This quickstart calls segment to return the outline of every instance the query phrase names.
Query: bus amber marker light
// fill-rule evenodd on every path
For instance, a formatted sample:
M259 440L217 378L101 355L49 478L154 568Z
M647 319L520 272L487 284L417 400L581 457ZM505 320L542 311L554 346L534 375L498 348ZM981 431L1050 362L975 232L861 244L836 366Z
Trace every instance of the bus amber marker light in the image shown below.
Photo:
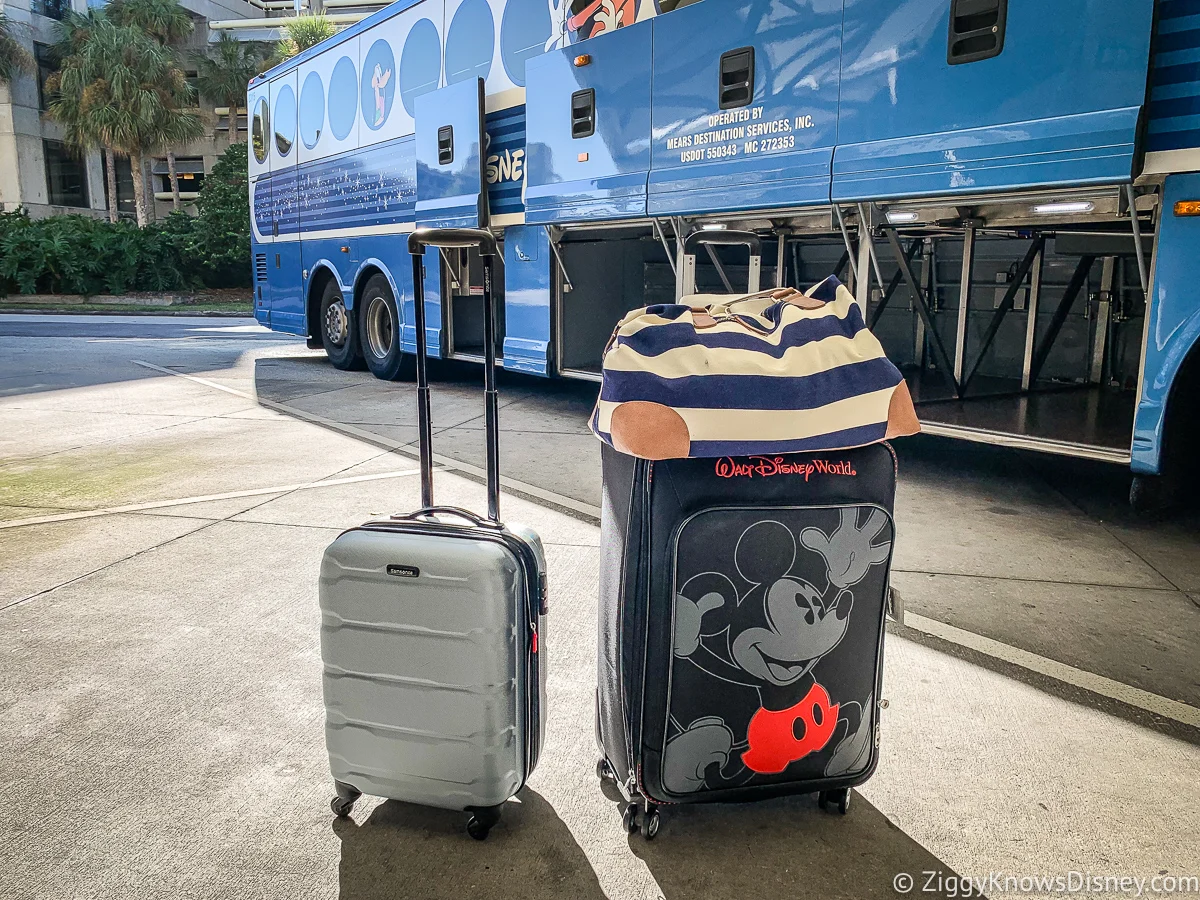
M584 54L574 57L573 64L576 67L583 67L589 65L591 61L591 56L588 54Z
M1174 204L1173 209L1174 215L1183 217L1192 216L1200 216L1200 200L1188 200L1186 201L1178 201Z

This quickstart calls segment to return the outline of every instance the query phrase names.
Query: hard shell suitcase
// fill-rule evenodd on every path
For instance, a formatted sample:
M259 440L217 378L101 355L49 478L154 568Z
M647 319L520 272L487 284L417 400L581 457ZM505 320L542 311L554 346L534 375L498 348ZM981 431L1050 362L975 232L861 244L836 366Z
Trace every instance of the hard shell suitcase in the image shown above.
M422 229L409 237L414 263L422 508L411 514L370 522L342 533L325 552L320 575L321 638L327 745L337 795L331 803L335 815L346 816L361 793L473 813L467 827L471 836L482 840L498 819L501 806L521 788L534 769L544 735L546 666L540 638L544 631L546 576L542 543L531 529L503 526L499 519L498 429L491 268L497 245L489 232L473 229ZM478 247L484 260L485 376L488 518L464 510L433 505L431 427L425 353L422 255L425 247Z
M819 793L820 801L847 810L851 787L869 779L876 764L882 649L893 532L896 459L887 443L826 453L711 459L641 460L603 446L602 553L597 737L602 753L597 774L615 780L628 800L623 824L651 839L659 829L659 804L752 800L787 793Z

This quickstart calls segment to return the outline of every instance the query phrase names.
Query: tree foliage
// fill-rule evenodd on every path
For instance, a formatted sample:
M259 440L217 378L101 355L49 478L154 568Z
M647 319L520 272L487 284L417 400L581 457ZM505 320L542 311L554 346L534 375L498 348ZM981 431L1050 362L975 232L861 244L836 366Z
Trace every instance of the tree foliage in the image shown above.
M175 0L110 0L104 8L108 18L118 25L137 28L164 46L176 45L191 35L194 29L194 22L190 14Z
M20 72L27 72L33 70L33 61L31 55L17 39L14 32L15 26L0 9L0 84L12 82Z
M250 209L248 189L247 144L242 142L230 146L222 155L206 178L196 203L198 214L193 221L186 252L203 268L199 275L206 285L214 287L248 286L250 274Z
M229 109L230 143L238 143L238 109L246 105L247 83L261 71L266 49L261 43L240 41L228 34L222 34L218 41L210 45L208 54L196 53L193 57L197 73L197 82L202 95Z
M247 161L246 143L230 146L207 177L197 202L198 216L175 212L159 223L141 229L126 221L112 223L76 214L32 220L23 210L0 214L0 293L26 293L116 294L132 291L161 291L200 287L249 287L251 274Z
M139 226L148 221L143 172L143 157L160 149L196 139L204 133L199 118L186 110L193 104L193 93L174 51L143 26L163 35L178 34L184 26L152 6L167 0L124 0L115 13L92 10L86 14L68 13L62 24L56 51L62 67L47 80L50 116L61 123L68 141L79 149L101 146L129 156L134 173L134 191Z
M61 293L80 294L121 293L138 290L170 290L184 287L189 280L178 264L180 257L169 234L159 227L140 228L124 220L115 224L82 215L70 215L31 220L23 210L0 214L0 293Z
M284 27L286 36L277 42L274 52L266 62L267 69L277 65L307 49L334 35L337 30L336 26L323 15L302 15L290 19Z

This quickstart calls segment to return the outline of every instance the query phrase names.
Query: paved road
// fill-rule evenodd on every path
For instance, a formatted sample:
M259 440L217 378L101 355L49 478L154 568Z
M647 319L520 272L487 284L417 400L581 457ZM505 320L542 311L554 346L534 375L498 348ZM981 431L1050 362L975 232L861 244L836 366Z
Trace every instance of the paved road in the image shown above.
M234 339L244 341L263 341L294 342L296 338L266 330L253 319L193 316L131 316L0 314L0 337L84 338L113 338L147 340L158 339L188 340L195 339Z
M912 615L888 640L883 761L847 819L821 817L805 797L753 807L673 811L658 843L645 846L619 833L615 805L594 787L590 764L597 542L596 444L584 425L595 387L503 376L504 471L517 490L505 499L506 515L533 523L547 540L555 598L551 624L551 727L545 758L529 789L485 846L464 842L459 817L392 804L364 803L352 822L330 824L321 729L314 585L320 550L339 530L370 515L415 506L413 387L336 371L301 343L237 321L0 316L0 714L2 718L0 896L497 897L891 896L896 872L991 873L1200 874L1193 836L1200 821L1200 680L1200 527L1194 515L1138 520L1125 509L1122 471L928 439L902 441L896 576ZM434 397L441 500L479 505L481 488L470 478L482 441L477 369L437 365Z

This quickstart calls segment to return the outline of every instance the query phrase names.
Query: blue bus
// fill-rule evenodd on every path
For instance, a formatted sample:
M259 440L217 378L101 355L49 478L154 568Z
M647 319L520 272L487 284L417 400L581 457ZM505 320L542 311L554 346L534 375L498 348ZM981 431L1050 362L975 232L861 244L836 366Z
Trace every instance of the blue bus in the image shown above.
M753 230L763 238L762 283L805 287L834 272L850 286L889 354L905 372L926 432L1113 462L1133 468L1135 499L1183 463L1200 427L1200 281L1187 273L1200 243L1200 0L519 0L399 0L250 82L250 179L257 320L273 329L304 336L339 368L365 367L382 379L405 377L414 347L411 273L404 235L417 226L489 226L503 245L498 354L505 369L541 376L596 379L605 340L624 311L679 297L686 268L702 290L736 290L746 283L749 258L733 246L684 255L683 239L696 228ZM481 268L470 252L429 253L426 290L428 347L439 357L482 361Z

